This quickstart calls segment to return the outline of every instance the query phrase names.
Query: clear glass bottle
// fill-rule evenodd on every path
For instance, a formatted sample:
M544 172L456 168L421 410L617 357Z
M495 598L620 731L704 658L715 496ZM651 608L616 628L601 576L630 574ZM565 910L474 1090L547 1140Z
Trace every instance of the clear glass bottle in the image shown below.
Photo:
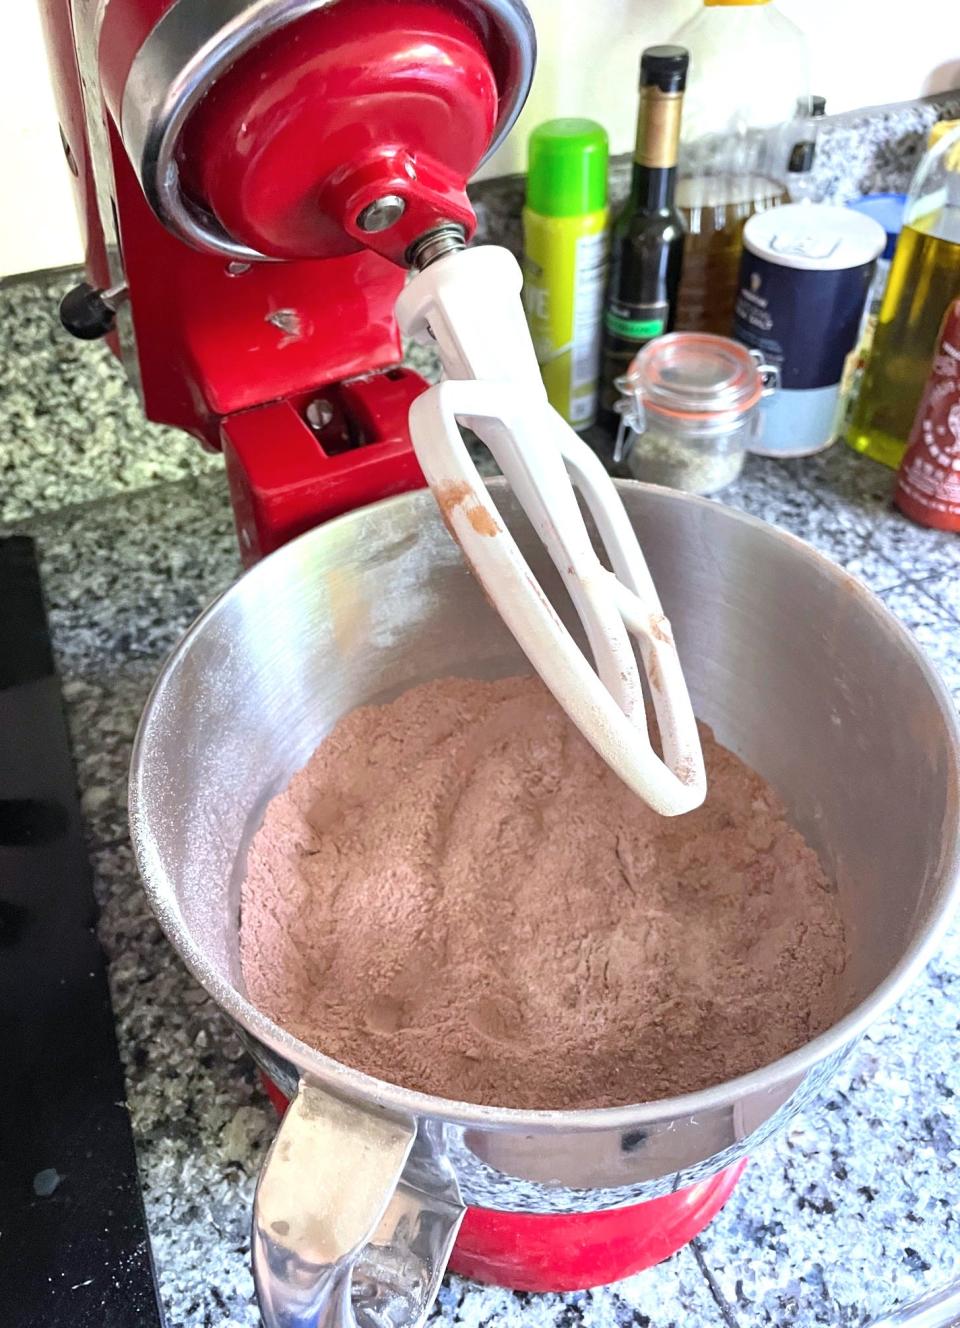
M870 352L846 435L849 446L895 469L902 460L934 354L939 330L949 304L960 292L960 121L935 125L930 137L932 145L918 166L908 194L903 227L895 251Z
M823 96L813 95L809 99L801 98L798 102L793 126L800 131L789 152L787 168L787 191L792 202L821 202L822 194L813 172L819 126L819 121L826 115L826 101Z
M689 49L691 60L682 128L676 200L687 228L676 327L730 335L736 300L743 224L755 213L789 200L786 183L790 125L799 99L810 99L808 49L803 33L767 0L703 0L703 9L679 29L671 41Z

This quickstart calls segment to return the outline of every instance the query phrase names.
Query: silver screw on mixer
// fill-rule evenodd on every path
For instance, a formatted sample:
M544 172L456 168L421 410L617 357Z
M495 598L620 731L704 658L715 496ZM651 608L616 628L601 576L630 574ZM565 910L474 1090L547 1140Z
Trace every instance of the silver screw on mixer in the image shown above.
M417 238L407 250L406 259L409 265L422 271L434 262L450 253L462 251L466 246L465 230L460 224L452 222L444 222Z
M314 430L321 431L331 423L334 417L334 411L330 402L325 399L319 398L311 401L306 407L305 416L308 423Z
M357 218L357 226L366 233L379 233L394 225L402 216L406 209L406 201L397 194L388 194L377 199L362 209Z

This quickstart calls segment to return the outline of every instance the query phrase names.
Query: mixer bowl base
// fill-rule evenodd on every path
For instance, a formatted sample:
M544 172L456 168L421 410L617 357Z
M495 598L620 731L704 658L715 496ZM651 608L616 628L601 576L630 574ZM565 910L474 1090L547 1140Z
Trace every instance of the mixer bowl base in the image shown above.
M708 1226L729 1199L748 1161L743 1159L711 1177L668 1195L624 1208L584 1213L554 1214L515 1213L468 1207L447 1266L450 1271L468 1279L514 1290L537 1293L579 1291L616 1282L647 1269L672 1256ZM260 1077L275 1108L282 1116L288 1099L266 1075Z
M649 1268L672 1256L710 1223L729 1198L748 1160L744 1159L714 1176L675 1193L625 1208L580 1214L523 1214L468 1208L447 1268L469 1279L522 1291L543 1293L577 1291L616 1282Z

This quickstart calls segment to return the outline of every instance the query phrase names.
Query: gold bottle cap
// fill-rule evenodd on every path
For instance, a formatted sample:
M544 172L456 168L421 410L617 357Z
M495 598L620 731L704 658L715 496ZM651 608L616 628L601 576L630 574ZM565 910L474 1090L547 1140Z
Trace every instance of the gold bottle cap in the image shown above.
M655 87L648 86L641 89L637 136L634 158L637 164L652 168L669 168L677 165L683 98L683 93L664 93Z

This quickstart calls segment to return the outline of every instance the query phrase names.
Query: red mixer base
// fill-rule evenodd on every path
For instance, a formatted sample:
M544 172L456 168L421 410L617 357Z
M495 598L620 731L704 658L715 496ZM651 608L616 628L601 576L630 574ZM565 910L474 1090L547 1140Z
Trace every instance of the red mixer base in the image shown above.
M523 1291L539 1292L580 1290L617 1281L655 1265L678 1251L710 1222L730 1196L746 1164L746 1159L708 1179L669 1195L626 1208L589 1213L553 1215L512 1213L468 1208L448 1268L466 1278Z
M527 1214L468 1208L449 1262L450 1270L471 1279L520 1291L559 1292L580 1290L617 1281L648 1268L671 1256L703 1230L727 1202L746 1164L746 1159L702 1182L668 1195L626 1208L588 1213L560 1214ZM274 1106L282 1115L288 1101L264 1075L263 1082Z

